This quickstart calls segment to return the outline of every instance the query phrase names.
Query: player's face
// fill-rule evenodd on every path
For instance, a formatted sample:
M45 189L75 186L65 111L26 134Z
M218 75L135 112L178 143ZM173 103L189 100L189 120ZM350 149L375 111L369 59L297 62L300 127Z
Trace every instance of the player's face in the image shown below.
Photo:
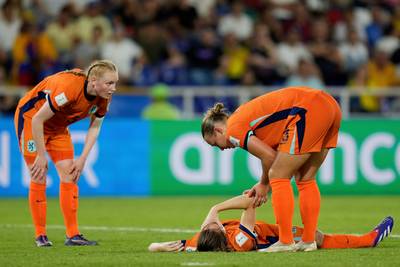
M106 71L100 78L96 79L95 84L94 82L95 86L96 94L101 97L107 99L109 99L116 90L116 85L118 81L118 73L111 71Z
M223 128L215 127L213 134L209 134L204 136L204 139L209 145L217 147L221 150L232 148L234 147L227 139L225 133L225 129Z

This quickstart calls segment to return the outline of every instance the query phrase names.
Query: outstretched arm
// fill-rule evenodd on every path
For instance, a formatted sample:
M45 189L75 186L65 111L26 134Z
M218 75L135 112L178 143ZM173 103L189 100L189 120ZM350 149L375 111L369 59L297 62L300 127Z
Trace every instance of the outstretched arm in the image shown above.
M151 252L176 252L183 251L184 247L184 244L179 240L175 241L170 241L166 242L152 243L149 245L148 250Z

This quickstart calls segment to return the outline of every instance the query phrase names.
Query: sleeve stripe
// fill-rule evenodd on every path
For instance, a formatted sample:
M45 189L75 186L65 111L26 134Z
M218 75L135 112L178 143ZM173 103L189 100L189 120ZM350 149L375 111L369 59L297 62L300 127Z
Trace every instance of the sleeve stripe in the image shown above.
M239 225L239 229L243 231L252 237L252 238L256 240L256 238L255 234L251 232L251 231L241 224Z
M50 107L53 112L56 113L57 111L52 103L50 98L48 93L47 95L46 93L46 99L49 104Z
M248 148L247 145L249 137L252 135L254 135L254 132L251 130L249 130L246 134L243 145L243 150L244 148L247 152Z

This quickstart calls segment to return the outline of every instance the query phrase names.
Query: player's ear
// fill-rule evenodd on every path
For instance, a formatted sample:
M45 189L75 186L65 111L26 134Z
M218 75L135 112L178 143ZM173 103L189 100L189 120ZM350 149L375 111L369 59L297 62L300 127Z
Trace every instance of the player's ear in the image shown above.
M224 131L222 127L220 126L214 126L214 132L217 133L223 134Z

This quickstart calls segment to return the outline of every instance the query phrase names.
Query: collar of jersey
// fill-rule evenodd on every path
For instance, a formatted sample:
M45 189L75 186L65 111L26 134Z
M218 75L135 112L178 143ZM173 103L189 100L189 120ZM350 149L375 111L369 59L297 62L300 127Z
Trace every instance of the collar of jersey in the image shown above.
M88 101L92 101L96 99L96 96L90 95L89 95L87 90L88 82L89 81L85 80L84 85L84 93L85 97Z

